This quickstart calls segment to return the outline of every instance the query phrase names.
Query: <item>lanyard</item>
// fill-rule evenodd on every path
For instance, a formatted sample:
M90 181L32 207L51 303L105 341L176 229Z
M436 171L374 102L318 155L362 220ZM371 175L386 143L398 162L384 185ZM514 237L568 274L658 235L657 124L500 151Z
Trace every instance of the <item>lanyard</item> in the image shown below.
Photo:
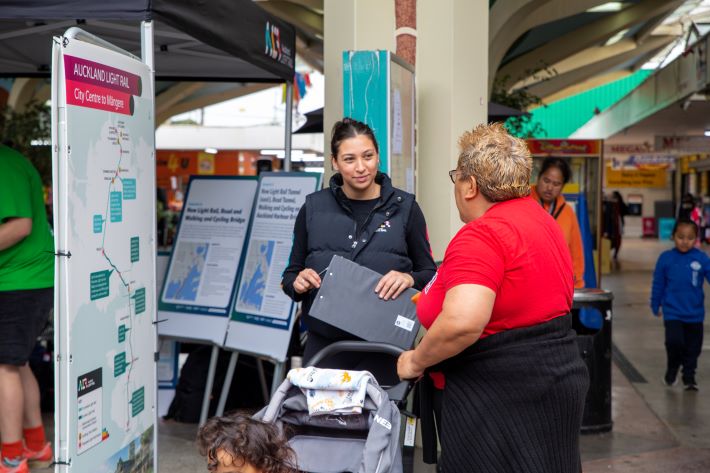
M556 212L556 199L551 202L549 210L550 215L556 220L559 216L564 208L566 204L567 203L563 203ZM542 199L540 199L540 203L544 209L544 203Z

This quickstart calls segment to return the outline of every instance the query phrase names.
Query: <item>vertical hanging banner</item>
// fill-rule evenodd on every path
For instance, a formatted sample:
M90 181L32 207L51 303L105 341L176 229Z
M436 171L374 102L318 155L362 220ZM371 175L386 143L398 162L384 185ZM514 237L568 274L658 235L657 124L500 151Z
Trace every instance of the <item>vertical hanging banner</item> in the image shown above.
M204 341L221 346L224 341L235 284L250 221L257 188L257 179L253 177L223 176L216 177L199 176L190 180L177 234L163 284L159 303L160 335L185 340Z
M372 128L379 145L380 171L388 174L394 186L415 194L416 155L415 136L416 111L415 106L415 78L414 67L387 50L362 50L360 51L344 51L342 56L343 64L343 104L344 116L354 118L367 124Z
M56 410L56 471L69 473L122 472L153 472L156 464L155 406L156 384L154 354L156 350L155 305L155 169L153 77L150 68L134 56L73 27L62 37L54 37L52 77L52 120L55 245L58 252L55 281Z
M284 361L293 322L293 301L283 293L281 286L282 274L288 263L292 246L295 219L307 195L320 188L320 175L309 173L261 173L242 270L238 279L235 299L225 343L225 347L241 352L265 356L280 361Z

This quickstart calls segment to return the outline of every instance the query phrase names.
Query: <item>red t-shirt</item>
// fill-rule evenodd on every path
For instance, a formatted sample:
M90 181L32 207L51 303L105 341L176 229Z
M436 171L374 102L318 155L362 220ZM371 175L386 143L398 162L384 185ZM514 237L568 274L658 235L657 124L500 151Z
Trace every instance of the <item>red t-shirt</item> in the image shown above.
M490 208L483 216L461 228L449 244L443 262L434 277L424 289L417 303L418 318L424 327L428 329L441 312L446 292L457 285L466 284L476 284L490 288L497 294L490 320L485 328L481 338L503 331L535 325L569 313L572 305L574 278L570 253L560 228L551 216L536 202L530 198L520 198L499 203Z

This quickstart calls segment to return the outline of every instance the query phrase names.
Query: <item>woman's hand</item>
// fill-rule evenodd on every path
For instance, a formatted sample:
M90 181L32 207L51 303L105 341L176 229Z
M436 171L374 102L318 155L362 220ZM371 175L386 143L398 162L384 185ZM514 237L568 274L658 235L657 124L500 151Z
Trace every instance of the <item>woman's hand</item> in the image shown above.
M397 363L397 371L398 377L402 380L409 380L416 379L422 376L425 368L416 364L414 360L414 350L410 350L402 353L399 357Z
M296 293L301 294L305 293L311 290L320 288L321 282L321 278L315 270L307 268L300 272L294 281L293 286Z
M414 278L409 274L392 270L383 276L378 283L375 289L375 291L382 300L396 299L405 289L412 287L414 284Z

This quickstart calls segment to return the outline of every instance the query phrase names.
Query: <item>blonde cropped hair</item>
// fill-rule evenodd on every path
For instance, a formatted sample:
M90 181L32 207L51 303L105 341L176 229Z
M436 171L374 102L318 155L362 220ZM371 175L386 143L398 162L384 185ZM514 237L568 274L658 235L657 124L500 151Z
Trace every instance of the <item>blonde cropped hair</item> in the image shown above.
M486 199L492 202L499 202L530 195L530 179L532 167L532 158L525 141L510 135L502 123L494 123L487 125L483 124L476 126L473 130L465 132L458 140L460 151L457 168L460 172L459 178L474 177L481 192Z

